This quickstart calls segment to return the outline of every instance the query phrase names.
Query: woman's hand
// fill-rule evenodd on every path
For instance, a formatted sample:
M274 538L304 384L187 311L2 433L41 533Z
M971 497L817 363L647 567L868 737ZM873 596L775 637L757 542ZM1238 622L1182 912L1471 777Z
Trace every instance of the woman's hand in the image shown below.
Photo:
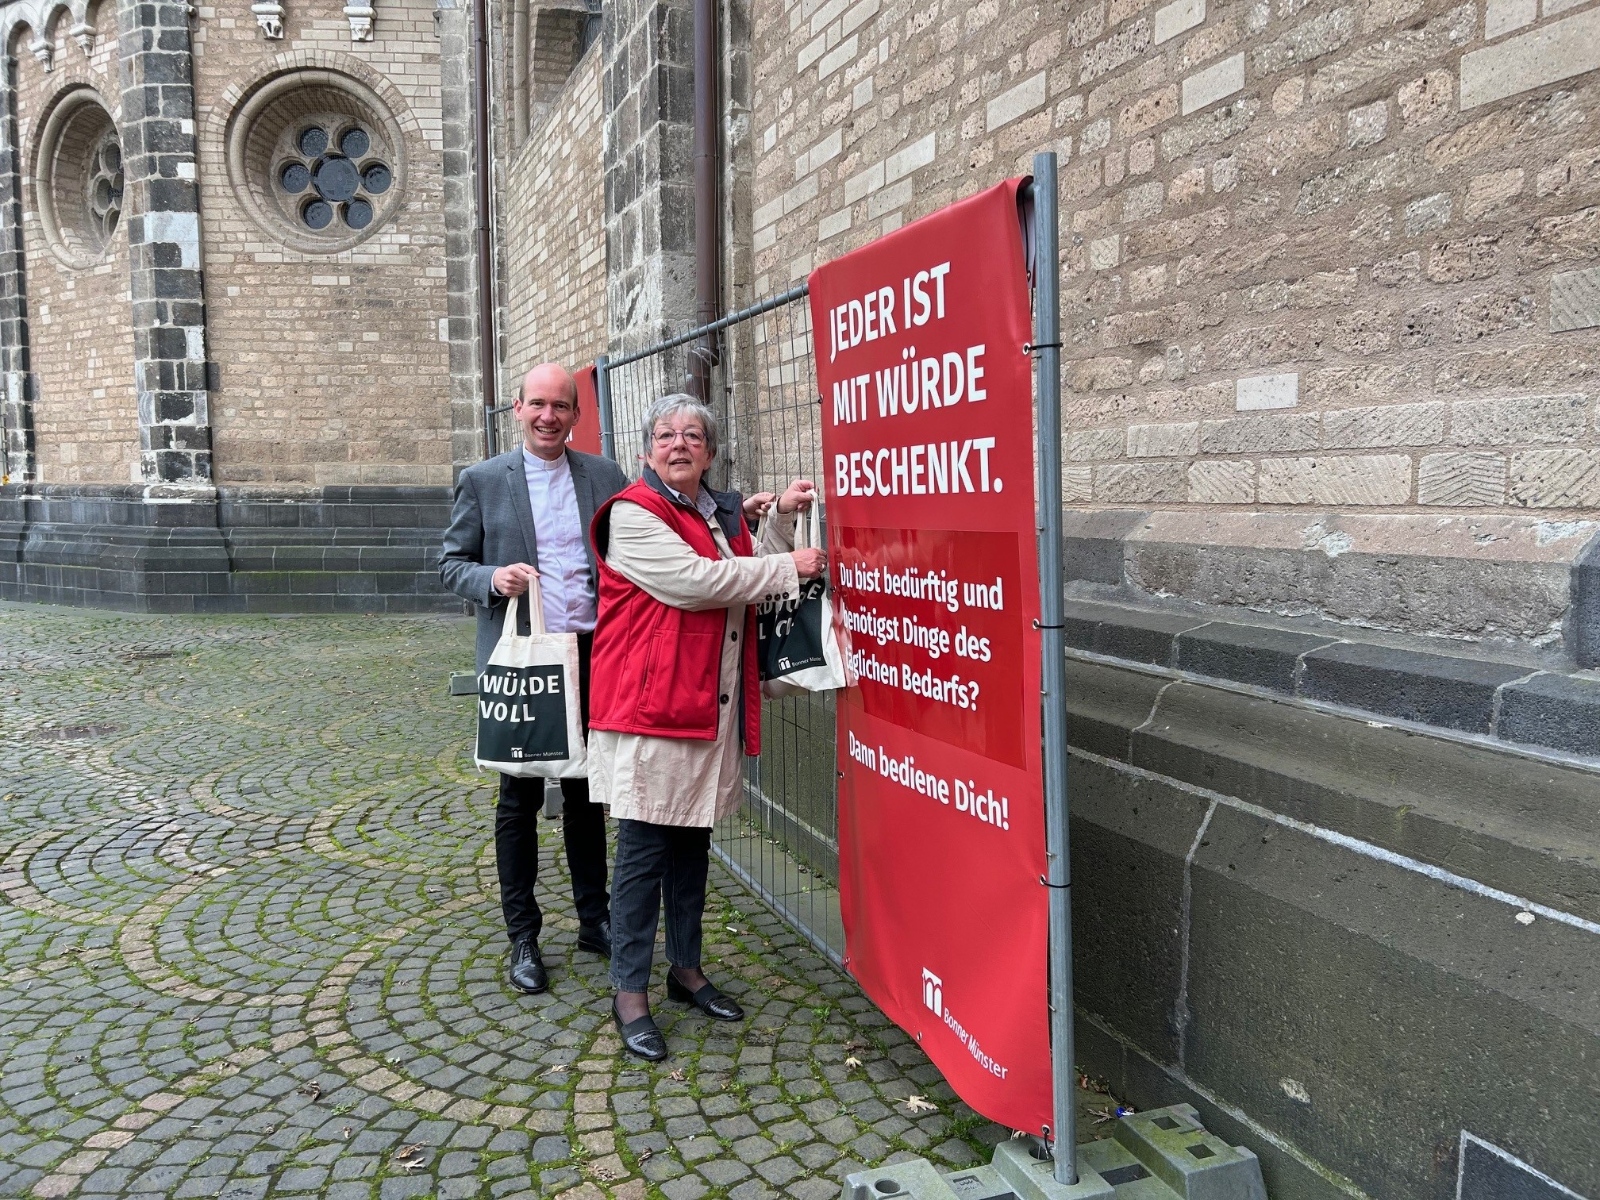
M804 580L822 577L826 571L827 559L825 550L810 548L790 552L793 559L800 579Z
M775 499L775 494L770 492L760 492L747 497L743 500L742 508L746 523L753 528L757 521L767 514Z
M785 514L809 508L816 498L816 485L810 481L803 479L794 479L778 500L778 512Z

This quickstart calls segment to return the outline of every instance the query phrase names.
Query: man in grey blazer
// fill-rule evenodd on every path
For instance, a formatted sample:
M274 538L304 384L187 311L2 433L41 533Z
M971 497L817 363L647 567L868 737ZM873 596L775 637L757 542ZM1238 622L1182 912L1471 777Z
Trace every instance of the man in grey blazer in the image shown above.
M525 436L522 445L463 471L457 484L451 522L445 534L439 567L444 586L477 606L477 670L481 674L500 635L508 598L527 594L530 576L539 576L547 630L578 633L582 708L587 726L590 654L596 613L596 568L588 530L595 510L630 482L618 466L608 459L571 450L565 442L580 416L575 380L564 367L550 362L530 369L519 387L512 410ZM543 917L534 893L538 870L537 816L542 807L543 780L501 776L496 814L495 841L503 913L512 947L508 974L512 986L525 993L543 992L549 984L538 943ZM564 841L579 922L578 947L606 956L611 954L603 809L590 800L587 779L562 780Z

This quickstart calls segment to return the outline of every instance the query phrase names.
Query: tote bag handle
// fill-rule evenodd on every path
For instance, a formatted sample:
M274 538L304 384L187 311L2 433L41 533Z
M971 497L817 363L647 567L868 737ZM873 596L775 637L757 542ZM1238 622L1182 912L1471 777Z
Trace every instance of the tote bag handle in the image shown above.
M794 541L795 549L822 548L822 537L820 521L820 504L814 499L808 509L796 514L795 537Z
M530 635L542 635L547 632L542 605L542 593L538 574L529 578L527 595L530 607ZM519 597L513 596L508 598L506 614L502 630L502 637L517 637L517 624L519 609Z
M818 500L814 499L806 511L796 514L796 519L794 549L823 548L823 538L821 529L820 504ZM762 518L762 523L776 519L775 501L772 513Z

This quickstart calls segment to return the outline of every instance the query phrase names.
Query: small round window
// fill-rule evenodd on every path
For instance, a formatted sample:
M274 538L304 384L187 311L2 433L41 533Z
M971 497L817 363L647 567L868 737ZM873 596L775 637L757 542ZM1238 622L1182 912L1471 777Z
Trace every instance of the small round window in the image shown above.
M359 125L336 126L319 122L300 127L274 171L279 186L290 200L303 228L318 233L339 227L353 231L365 230L374 220L374 199L389 191L393 177L392 168L374 150L373 135Z
M345 252L384 229L404 208L406 184L405 135L389 104L365 84L338 71L305 68L287 71L262 80L226 119L227 168L235 196L260 229L293 250L314 254Z
M48 246L63 262L76 269L93 267L111 251L120 222L124 188L123 163L118 129L97 93L87 86L66 91L51 110L42 129L35 167L35 183L39 215Z

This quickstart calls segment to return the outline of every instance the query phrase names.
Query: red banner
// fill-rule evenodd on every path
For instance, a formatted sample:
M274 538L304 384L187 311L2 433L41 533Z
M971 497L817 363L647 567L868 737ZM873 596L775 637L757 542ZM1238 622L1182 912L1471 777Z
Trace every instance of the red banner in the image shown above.
M848 967L883 1011L916 1038L968 1105L1006 1126L1037 1132L1051 1120L1044 823L1041 766L1039 603L1035 519L1029 300L1017 206L1018 180L1012 180L920 220L815 271L809 279L814 344L821 392L831 575L851 632L860 687L839 694L840 882Z
M568 436L568 444L575 450L598 455L602 453L602 444L600 430L596 367L591 364L578 369L574 374L577 387L580 418Z

